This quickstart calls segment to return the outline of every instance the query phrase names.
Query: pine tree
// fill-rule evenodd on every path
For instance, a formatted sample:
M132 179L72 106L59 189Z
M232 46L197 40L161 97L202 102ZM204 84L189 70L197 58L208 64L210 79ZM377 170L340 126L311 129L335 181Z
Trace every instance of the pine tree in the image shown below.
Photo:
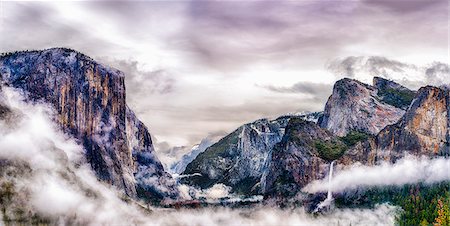
M435 221L434 226L450 226L450 222L449 201L449 197L447 193L447 199L442 198L438 200L437 213L438 216L436 217Z

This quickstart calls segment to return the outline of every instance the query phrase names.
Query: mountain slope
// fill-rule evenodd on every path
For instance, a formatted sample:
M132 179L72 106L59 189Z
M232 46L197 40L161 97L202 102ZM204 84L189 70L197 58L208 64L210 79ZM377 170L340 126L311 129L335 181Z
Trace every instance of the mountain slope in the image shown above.
M268 166L273 148L276 143L280 142L285 130L286 125L291 118L296 117L302 118L308 120L316 121L321 114L317 112L298 116L283 116L273 120L262 119L242 126L213 145L197 156L192 162L188 164L183 174L192 174L199 173L201 176L188 177L181 180L184 183L203 188L207 188L212 186L217 183L222 183L233 188L233 192L244 194L260 194L265 186L265 180L262 180L263 175L267 173Z
M347 152L338 162L347 165L355 162L359 162L368 165L372 165L382 161L394 162L408 154L410 155L431 157L442 156L450 156L449 136L450 132L449 123L450 95L448 89L428 86L419 89L415 98L403 117L396 123L385 128L376 136L370 138L365 141L358 144Z
M405 110L407 109L414 98L416 94L416 92L409 89L395 82L378 77L373 77L373 86L377 88L377 95L381 100L383 102L398 108Z
M183 182L203 188L209 187L217 183L222 183L233 187L235 191L246 193L256 191L254 187L259 181L265 167L266 161L273 146L281 140L287 120L286 117L272 121L265 119L259 120L242 126L213 145L200 154L192 162L188 164L183 174L189 174L200 173L201 176L186 178Z
M175 197L176 193L171 177L164 170L154 151L150 135L147 129L127 106L125 100L125 93L124 76L122 72L99 64L87 56L72 50L59 48L55 48L41 51L19 52L3 55L0 59L0 78L3 85L14 87L24 91L29 100L49 103L57 112L55 120L64 131L74 136L86 148L86 158L99 179L111 184L122 190L131 197L136 197L139 190L141 195L153 198L161 198L165 196Z
M0 94L0 105L8 109L6 114L0 116L0 225L140 225L148 221L139 209L141 208L137 203L107 184L100 182L84 158L85 151L69 134L65 134L51 117L54 110L48 104L28 101L16 90L10 87L2 87Z
M203 152L209 147L213 144L214 141L207 138L203 138L200 144L196 145L193 147L191 149L188 153L184 154L179 161L170 166L170 171L173 173L178 174L182 174L185 170L188 164L192 162L199 154Z

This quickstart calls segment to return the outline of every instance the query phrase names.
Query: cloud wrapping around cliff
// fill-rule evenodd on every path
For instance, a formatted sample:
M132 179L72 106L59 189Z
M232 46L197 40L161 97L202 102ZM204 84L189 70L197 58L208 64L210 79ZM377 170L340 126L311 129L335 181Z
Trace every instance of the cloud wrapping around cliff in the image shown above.
M374 166L369 166L357 164L341 170L339 166L337 166L332 178L331 187L333 192L342 192L346 190L350 190L360 188L365 188L387 186L391 185L398 186L423 182L429 184L445 181L450 181L450 159L446 158L436 158L430 159L426 157L418 157L408 156L399 160L394 164L390 164L385 162ZM328 177L322 180L317 180L312 182L303 188L303 191L312 193L321 192L326 192L329 187Z
M58 127L52 120L54 114L52 108L42 103L34 103L26 102L20 92L7 87L2 87L0 103L7 106L12 111L0 123L0 160L8 160L2 167L9 167L14 174L1 175L0 180L5 180L14 183L17 194L14 202L25 203L22 207L26 211L36 212L42 216L47 216L64 224L79 224L102 225L140 223L144 223L145 216L134 206L126 204L119 198L119 194L115 189L100 182L98 180L84 158L84 150L75 140L61 132ZM29 168L30 172L24 174L20 172Z

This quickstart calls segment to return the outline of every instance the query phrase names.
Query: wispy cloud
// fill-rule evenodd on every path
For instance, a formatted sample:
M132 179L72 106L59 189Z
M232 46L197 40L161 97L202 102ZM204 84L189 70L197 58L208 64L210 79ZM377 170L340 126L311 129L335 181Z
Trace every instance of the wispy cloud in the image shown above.
M429 62L421 64L412 64L395 60L389 59L385 57L377 56L351 56L340 59L336 59L327 63L327 69L334 74L337 78L348 77L353 78L370 83L372 78L375 76L379 76L399 82L399 83L414 89L418 89L422 86L430 85L439 86L449 84L448 78L450 75L450 70L449 65L441 62Z

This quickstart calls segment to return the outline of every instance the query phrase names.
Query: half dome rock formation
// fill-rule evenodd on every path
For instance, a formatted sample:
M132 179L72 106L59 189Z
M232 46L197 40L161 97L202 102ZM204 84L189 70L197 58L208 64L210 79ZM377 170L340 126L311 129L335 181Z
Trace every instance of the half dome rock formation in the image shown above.
M98 178L117 187L130 197L140 196L151 199L160 199L164 197L176 197L177 193L172 179L169 174L165 172L162 165L156 156L149 133L146 127L126 105L124 77L122 72L99 64L87 56L69 49L59 48L47 49L49 50L18 52L5 54L0 57L0 79L2 84L22 90L29 100L49 103L55 110L55 120L65 132L74 136L85 148L87 161L95 172Z
M336 82L334 86L333 91L326 104L323 117L319 119L319 125L339 136L344 136L351 131L357 131L375 135L388 125L396 123L403 115L407 106L408 106L414 97L415 93L400 85L390 81L378 77L374 77L374 86L365 84L356 80L345 78Z

